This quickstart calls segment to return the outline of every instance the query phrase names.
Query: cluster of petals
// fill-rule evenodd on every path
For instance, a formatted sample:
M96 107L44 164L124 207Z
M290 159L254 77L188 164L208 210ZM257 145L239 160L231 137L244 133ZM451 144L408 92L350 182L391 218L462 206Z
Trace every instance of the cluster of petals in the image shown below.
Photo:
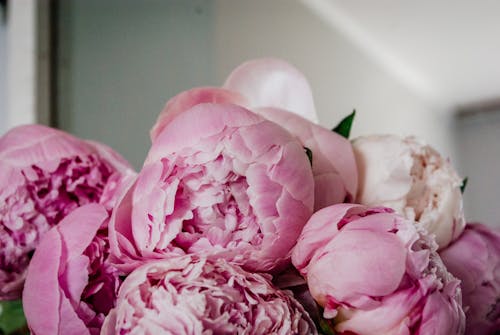
M305 227L293 252L292 262L306 279L311 295L324 310L323 315L325 319L332 319L331 326L336 332L348 334L354 333L366 335L385 334L389 335L406 334L433 334L438 335L463 334L465 318L461 305L461 294L458 280L448 273L437 253L436 243L412 222L396 214L389 208L370 208L362 205L340 204L325 208L315 213Z
M124 282L120 290L116 306L109 314L105 321L101 334L105 335L148 334L184 334L188 335L207 334L317 334L314 324L301 305L295 301L289 292L279 290L272 285L269 276L245 271L240 267L223 259L213 260L195 255L185 255L160 261L151 262L133 271Z
M169 100L150 131L151 145L140 173L135 173L124 159L103 144L79 139L56 129L36 125L17 127L0 138L0 300L23 298L23 308L32 335L72 334L93 335L161 334L318 334L317 327L327 334L392 335L493 335L500 327L500 233L477 223L465 226L460 178L447 159L415 138L380 135L360 137L352 142L319 124L309 83L302 73L284 61L268 58L249 61L236 68L221 87L199 87L182 92Z
M461 189L462 181L449 161L442 157L437 151L413 137L400 138L394 135L373 135L358 138L354 140L353 145L359 171L359 190L356 202L370 206L383 206L392 208L398 213L413 221L419 222L435 238L439 248L443 248L459 237L465 226Z
M461 281L463 304L466 315L466 335L496 335L500 329L500 231L480 223L468 223L462 235L452 244L439 253L448 270Z
M270 271L286 263L289 258L291 249L313 210L314 187L310 164L301 144L283 128L242 107L232 104L201 103L178 115L168 123L153 143L142 169L133 185L119 201L110 223L110 241L117 265L124 271L129 272L146 260L164 258L171 254L200 253L218 254L241 264L248 269L260 271Z
M109 214L105 207L99 204L88 204L77 209L64 218L61 222L45 234L35 252L29 266L23 293L23 302L24 310L32 335L72 334L93 335L99 334L105 317L114 306L121 280L118 272L109 262L109 245L107 237L107 226Z
M45 232L55 225L67 215L80 206L105 200L106 205L111 209L114 199L114 189L111 185L120 184L122 175L133 175L133 171L125 160L108 147L97 142L85 141L58 130L39 125L28 125L14 128L0 138L0 204L0 249L0 300L19 298L31 255Z
M244 107L278 124L293 135L308 149L312 152L312 170L314 178L315 194L315 200L314 209L317 210L332 204L355 201L358 184L358 179L356 163L351 143L343 137L332 131L317 124L318 120L310 87L304 75L291 65L279 59L265 58L245 62L234 70L228 77L222 88L216 87L205 87L192 89L181 93L168 102L151 131L151 138L154 142L166 125L178 115L200 103L233 104Z

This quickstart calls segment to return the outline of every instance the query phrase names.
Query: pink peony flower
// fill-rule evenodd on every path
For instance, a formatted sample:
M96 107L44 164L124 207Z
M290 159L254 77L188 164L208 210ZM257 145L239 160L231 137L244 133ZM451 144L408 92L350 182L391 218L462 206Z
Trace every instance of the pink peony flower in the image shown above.
M356 158L359 170L359 189L357 201L362 204L370 206L384 206L392 208L398 213L413 221L419 222L428 232L434 236L440 248L444 248L461 234L465 225L462 198L460 188L462 181L450 163L431 147L420 142L412 137L402 138L392 135L374 135L355 139L353 143Z
M220 253L252 270L266 271L275 269L289 260L290 252L302 228L312 213L313 201L313 182L310 164L302 146L288 133L279 126L235 105L219 104L199 104L178 116L166 126L149 151L145 164L132 188L123 196L114 212L110 225L110 241L117 265L125 271L129 271L148 259L160 259L171 253Z
M482 224L467 224L463 234L452 244L440 252L443 261L450 272L462 281L463 304L466 315L466 335L495 335L500 331L500 232Z
M389 208L370 208L361 205L341 204L328 207L315 213L304 228L292 255L292 262L306 278L311 295L324 309L323 318L332 319L331 326L339 334L380 335L412 334L441 335L463 334L465 318L461 306L461 299L459 281L449 274L437 254L435 242L411 222L396 214Z
M30 257L43 234L68 214L80 206L101 201L102 192L107 194L107 205L112 207L113 189L106 190L108 180L118 181L123 174L133 174L128 164L110 148L98 143L81 140L61 131L38 125L16 127L0 138L0 212L0 299L15 299L20 297Z
M279 290L271 285L270 276L247 272L238 266L223 259L212 260L194 255L185 255L147 264L137 269L128 276L120 289L117 304L107 317L101 335L148 334L275 334L317 334L314 325L307 313L298 302L294 300L288 292Z
M302 145L310 149L312 153L312 168L315 185L315 200L314 211L335 204L345 202L353 202L356 196L358 180L357 168L352 146L348 140L334 132L319 125L313 123L295 114L283 110L272 108L264 108L256 111L267 119L276 123L283 127L299 139Z
M357 168L351 144L348 140L333 132L316 124L317 118L312 95L308 82L300 72L288 63L277 59L266 58L250 61L241 65L230 74L223 88L206 87L193 89L180 93L168 102L151 131L151 138L153 142L165 127L169 123L177 116L195 106L202 103L233 104L245 107L280 125L295 136L306 147L311 150L313 155L312 166L315 184L315 210L334 204L346 201L353 201L356 195L357 187Z
M23 306L29 327L33 335L76 334L99 334L104 318L115 304L117 292L120 282L117 270L108 263L109 247L107 237L107 227L108 213L103 205L95 204L89 204L76 209L63 219L60 223L45 234L36 250L29 266L23 294Z

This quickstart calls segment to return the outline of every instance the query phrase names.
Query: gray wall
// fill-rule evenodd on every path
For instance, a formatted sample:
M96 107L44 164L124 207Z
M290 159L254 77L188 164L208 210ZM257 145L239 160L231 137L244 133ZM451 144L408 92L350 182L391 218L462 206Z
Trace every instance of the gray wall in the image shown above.
M78 136L98 140L108 144L120 152L139 169L149 147L149 131L168 98L187 88L213 83L212 20L211 1L199 0L148 0L144 1L128 0L61 0L59 28L60 36L58 111L58 126Z
M305 73L311 84L320 121L324 126L331 127L354 109L358 110L353 130L353 136L377 133L393 133L403 135L417 135L437 148L446 155L454 156L453 145L450 141L452 116L441 107L424 100L374 60L373 56L362 50L337 29L333 28L322 20L298 0L258 0L248 1L216 0L214 13L215 17L215 43L217 79L222 80L234 66L246 59L265 56L276 56L286 59L294 64Z
M149 0L145 1L127 0L62 0L60 26L61 38L60 57L59 126L79 136L100 140L116 148L137 166L141 165L149 144L147 132L167 99L182 90L198 85L220 85L232 69L247 59L265 56L276 56L290 61L303 71L311 82L321 123L329 128L355 108L358 112L358 118L353 130L353 135L385 132L401 134L415 134L425 139L447 155L453 155L449 126L450 114L445 114L417 96L342 35L323 22L299 1L281 0L212 0Z
M495 111L479 113L457 118L457 127L456 138L458 149L461 174L468 177L468 184L464 193L465 213L468 221L479 221L500 227L500 179L499 175L500 169L500 110Z

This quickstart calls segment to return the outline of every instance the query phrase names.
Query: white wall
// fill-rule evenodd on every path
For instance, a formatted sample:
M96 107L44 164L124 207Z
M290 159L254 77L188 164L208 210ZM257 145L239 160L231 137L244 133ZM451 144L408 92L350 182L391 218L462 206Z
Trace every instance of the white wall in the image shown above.
M365 53L336 31L322 21L298 1L280 0L269 1L261 0L247 1L217 0L215 10L215 42L217 81L222 81L229 71L243 60L256 57L269 56L281 57L290 61L306 74L312 86L321 123L325 126L331 127L355 108L358 112L352 135L376 133L414 134L421 137L447 155L453 154L453 147L450 140L451 116L439 107L421 99L377 64Z
M179 92L195 86L212 84L213 74L211 1L197 0L148 0L144 1L128 0L60 0L60 30L58 126L81 137L98 140L108 144L120 152L139 169L149 148L149 130L168 99Z
M6 70L6 57L7 53L6 46L6 23L4 10L0 9L0 137L7 129L7 105L5 100L6 96L6 90L7 86L6 83L7 79Z

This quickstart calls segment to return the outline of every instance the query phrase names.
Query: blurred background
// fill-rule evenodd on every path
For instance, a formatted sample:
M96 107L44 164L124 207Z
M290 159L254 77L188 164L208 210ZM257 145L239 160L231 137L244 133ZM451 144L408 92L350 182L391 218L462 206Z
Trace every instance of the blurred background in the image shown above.
M248 59L267 56L280 57L292 63L306 75L312 87L321 124L330 128L355 108L358 112L352 136L377 133L392 133L418 136L449 157L462 176L470 177L464 199L467 219L500 225L500 52L500 1L461 1L339 0L69 0L0 0L0 135L16 125L36 122L58 127L80 137L102 141L114 147L139 169L149 147L148 131L167 100L177 93L195 86L220 85L234 67Z

